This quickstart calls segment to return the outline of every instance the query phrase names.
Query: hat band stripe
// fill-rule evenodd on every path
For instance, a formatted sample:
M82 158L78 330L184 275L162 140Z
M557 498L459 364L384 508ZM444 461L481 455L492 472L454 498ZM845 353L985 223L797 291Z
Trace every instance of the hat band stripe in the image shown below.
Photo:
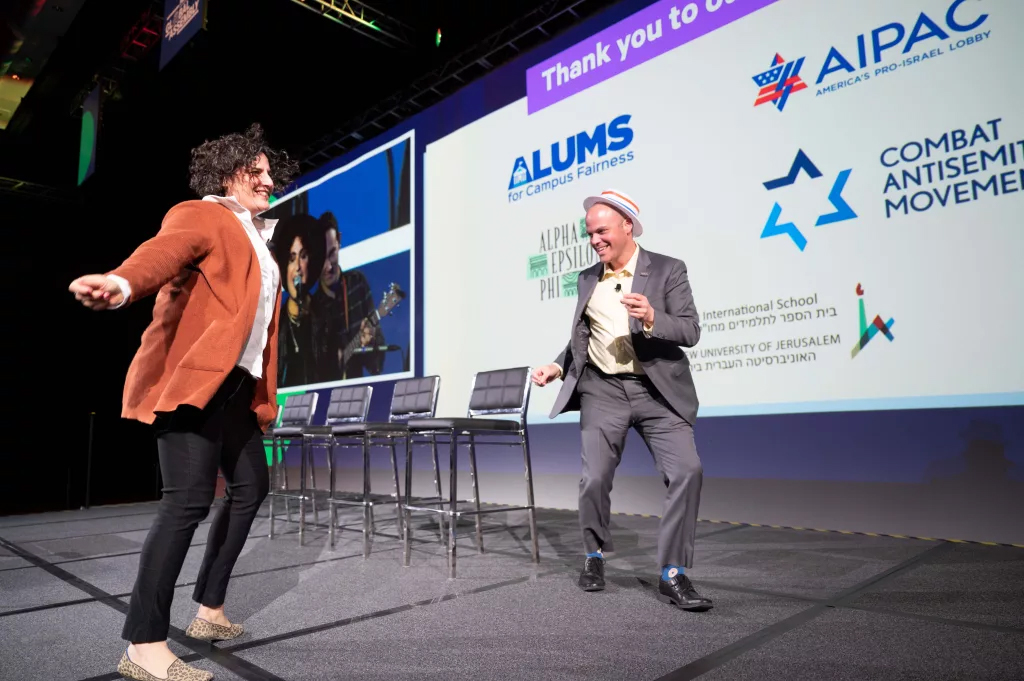
M601 195L613 196L625 203L629 205L632 209L634 213L638 214L639 210L636 204L619 194L615 192L609 191L604 191Z

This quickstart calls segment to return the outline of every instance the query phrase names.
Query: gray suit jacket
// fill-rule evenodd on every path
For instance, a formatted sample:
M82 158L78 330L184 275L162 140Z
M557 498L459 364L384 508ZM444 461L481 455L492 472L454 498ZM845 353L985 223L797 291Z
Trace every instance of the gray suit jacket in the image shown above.
M695 423L699 404L688 359L681 347L695 347L700 337L699 317L694 303L685 265L681 260L640 249L631 292L644 294L655 311L654 327L650 339L644 335L641 321L630 317L631 340L636 354L650 380L677 413L691 425ZM572 323L570 341L555 361L563 368L563 384L551 412L551 417L567 411L579 411L579 397L575 387L587 361L590 332L589 321L584 312L605 265L599 262L580 273L578 281L578 300Z

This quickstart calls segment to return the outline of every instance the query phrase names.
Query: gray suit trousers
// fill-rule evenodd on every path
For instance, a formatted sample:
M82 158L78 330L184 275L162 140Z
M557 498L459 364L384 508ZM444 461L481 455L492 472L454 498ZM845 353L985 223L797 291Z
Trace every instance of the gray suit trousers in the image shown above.
M644 440L667 489L659 531L658 546L659 566L670 565L692 567L696 526L702 483L702 466L696 450L692 427L669 407L667 402L648 379L626 379L604 376L588 364L577 385L580 402L582 442L582 476L580 486L579 509L582 533L587 553L613 550L610 526L610 495L614 473L620 461L628 430L632 426Z

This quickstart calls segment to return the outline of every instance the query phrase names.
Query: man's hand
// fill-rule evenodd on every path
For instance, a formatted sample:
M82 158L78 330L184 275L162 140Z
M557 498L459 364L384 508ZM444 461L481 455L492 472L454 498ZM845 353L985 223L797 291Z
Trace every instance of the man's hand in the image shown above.
M552 363L535 369L531 376L533 383L539 386L544 386L561 375L561 371L557 365Z
M650 305L648 299L643 294L629 293L623 295L621 301L625 306L629 316L640 320L648 326L653 326L654 320L654 310Z
M80 301L85 307L95 310L103 310L122 304L124 297L122 291L114 280L104 275L94 274L79 277L70 284L69 289L75 296L76 300Z
M373 342L375 332L374 326L370 323L368 319L364 319L361 324L359 338L360 336L360 344L363 348L369 345Z

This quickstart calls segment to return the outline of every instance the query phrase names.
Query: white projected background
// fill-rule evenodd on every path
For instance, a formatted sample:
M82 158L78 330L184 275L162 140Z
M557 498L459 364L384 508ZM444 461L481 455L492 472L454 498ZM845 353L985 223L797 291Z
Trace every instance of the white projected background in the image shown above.
M474 371L551 362L568 341L575 296L561 297L565 264L589 250L586 241L551 244L556 228L564 235L579 227L584 196L611 187L627 191L639 202L645 227L640 246L685 260L704 332L691 356L703 415L1022 404L1024 356L1021 352L1024 236L1024 89L1010 86L1024 57L1024 3L1011 0L973 2L957 10L962 23L990 14L975 31L985 37L953 49L966 35L920 41L905 56L901 44L886 53L885 64L934 51L930 57L875 76L875 65L815 81L833 45L856 59L857 37L881 26L902 21L908 34L922 11L941 25L951 0L910 2L784 0L530 116L524 98L428 146L425 153L425 372L443 376L439 413L464 412ZM561 174L574 176L567 184L510 200L509 182L518 156L531 163L534 149L549 167L552 142L566 154L566 138L628 114L633 141L612 157L632 151L633 159L587 176L576 165ZM770 104L752 106L759 89L751 77L769 68L777 52L787 61L806 56L800 75L807 89L792 93L782 112ZM903 170L945 159L976 172L961 177L904 186ZM837 212L828 195L845 169L850 171L840 195L857 217L815 227L819 216ZM788 235L760 238L776 203L782 208L776 223L793 222L807 241L802 251ZM531 421L544 423L561 383L532 391ZM793 184L768 191L763 183L787 176L801 150L821 176L801 170ZM877 317L891 327L892 341L879 332L853 357L862 334L860 300L869 328ZM887 161L928 148L929 157L886 168L882 154ZM867 72L869 79L818 94L825 85ZM530 267L546 263L549 276L531 277ZM957 150L960 129L973 144ZM891 171L901 186L885 188Z

